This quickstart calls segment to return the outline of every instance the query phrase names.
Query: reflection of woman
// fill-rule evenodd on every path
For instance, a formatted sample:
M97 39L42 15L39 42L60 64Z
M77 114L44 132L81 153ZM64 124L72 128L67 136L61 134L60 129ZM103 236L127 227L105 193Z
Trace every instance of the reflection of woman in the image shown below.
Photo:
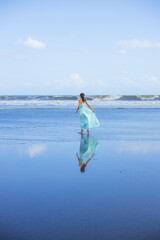
M77 157L78 159L81 172L84 172L85 170L85 168L90 160L92 159L95 154L97 148L99 144L98 140L97 140L93 137L85 136L87 135L83 135L81 136L80 149L79 157L77 152Z

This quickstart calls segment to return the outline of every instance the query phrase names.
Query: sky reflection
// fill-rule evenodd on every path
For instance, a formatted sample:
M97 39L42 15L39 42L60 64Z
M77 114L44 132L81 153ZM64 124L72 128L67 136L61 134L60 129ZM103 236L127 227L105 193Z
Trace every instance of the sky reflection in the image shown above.
M29 155L30 158L32 158L36 156L37 155L38 155L47 150L47 148L46 144L35 144L37 145L32 145L26 148L25 151L26 154Z
M121 153L124 152L131 152L135 154L142 153L142 154L146 154L150 152L159 152L160 150L160 142L120 142L117 148L117 152Z

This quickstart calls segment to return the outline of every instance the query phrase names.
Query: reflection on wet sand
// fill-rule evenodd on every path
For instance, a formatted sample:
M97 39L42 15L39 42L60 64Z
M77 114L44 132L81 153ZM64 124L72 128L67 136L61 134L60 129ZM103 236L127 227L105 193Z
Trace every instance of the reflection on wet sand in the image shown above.
M47 150L47 148L46 144L35 144L37 145L32 145L28 147L25 149L25 153L30 156L30 158L36 157L35 156L40 154Z
M82 135L81 138L80 145L79 156L78 153L76 154L79 162L80 170L81 172L85 172L85 169L90 160L92 159L95 154L96 151L99 144L99 142L96 138L86 135Z
M135 154L140 154L138 153L144 154L148 154L150 152L160 152L160 142L120 142L117 149L117 152L121 153L126 152L133 152Z

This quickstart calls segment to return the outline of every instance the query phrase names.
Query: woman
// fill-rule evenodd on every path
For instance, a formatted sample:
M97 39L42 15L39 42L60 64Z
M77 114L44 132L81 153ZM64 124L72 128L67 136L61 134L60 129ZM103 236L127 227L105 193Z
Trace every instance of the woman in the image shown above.
M87 133L89 136L89 130L90 128L99 127L100 125L100 124L95 114L95 112L92 108L88 103L85 97L85 94L83 93L81 93L80 96L79 104L76 112L77 113L80 108L80 116L81 130L81 134L83 134L84 129L87 129Z

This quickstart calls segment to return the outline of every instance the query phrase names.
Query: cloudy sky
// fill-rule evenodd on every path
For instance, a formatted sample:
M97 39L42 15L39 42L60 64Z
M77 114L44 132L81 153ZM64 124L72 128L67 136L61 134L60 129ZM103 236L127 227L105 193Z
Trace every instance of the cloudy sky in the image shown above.
M57 94L78 94L83 91L87 94L111 94L115 95L128 94L160 94L160 3L155 0L138 0L130 1L120 0L106 1L83 0L79 1L67 0L44 1L38 0L17 1L8 0L0 2L0 93L1 95L18 94Z

